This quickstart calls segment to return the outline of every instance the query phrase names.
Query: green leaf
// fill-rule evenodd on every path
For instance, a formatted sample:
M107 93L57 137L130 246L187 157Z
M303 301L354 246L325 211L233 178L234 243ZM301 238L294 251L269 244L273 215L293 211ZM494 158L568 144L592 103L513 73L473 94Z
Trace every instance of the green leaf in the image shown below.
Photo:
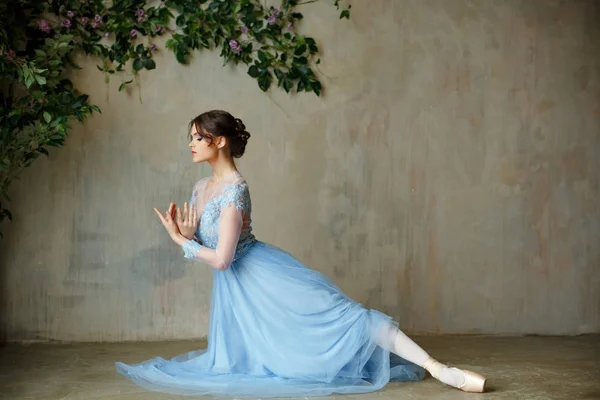
M252 65L248 70L247 72L252 78L256 78L259 76L260 72L257 66L256 65Z
M306 65L308 64L308 60L306 56L305 58L304 56L302 57L296 57L293 62L297 65Z
M305 85L304 81L300 80L299 79L297 86L297 91L300 92L304 91L306 86Z
M118 91L122 91L127 85L133 82L133 80L129 80L129 81L122 82L120 86L119 87ZM97 110L97 108L96 106L91 106L93 107L91 108L96 107ZM99 109L98 110L99 112Z
M27 88L29 89L30 87L35 81L34 77L30 74L28 73L25 79L24 83L26 87Z
M135 50L136 53L139 54L143 54L144 52L144 48L143 44L138 44Z
M321 88L322 90L321 83L318 81L312 81L311 84L312 89L318 97L319 96L321 95Z
M141 59L135 59L133 62L133 70L136 72L144 68L144 61Z
M260 89L264 92L266 92L269 88L272 82L272 77L271 73L267 70L263 70L265 71L262 71L258 79L258 84Z
M269 58L266 53L262 50L258 50L258 57L261 62L266 62Z
M187 60L186 59L186 52L182 51L178 51L174 54L176 55L176 60L181 64L186 64Z
M350 13L351 12L347 9L342 11L339 18L342 19L344 18L349 19Z
M156 68L156 66L155 61L151 58L145 58L144 61L144 67L148 70L152 70Z
M275 69L274 72L274 73L278 80L278 86L281 86L283 78L284 78L284 74L279 69Z
M38 75L36 75L35 78L37 82L40 86L45 85L47 82L45 77Z
M303 44L296 48L294 55L299 56L305 53L307 49L307 48L306 44Z
M286 92L289 93L293 85L293 83L288 79L284 79L283 82L283 87Z

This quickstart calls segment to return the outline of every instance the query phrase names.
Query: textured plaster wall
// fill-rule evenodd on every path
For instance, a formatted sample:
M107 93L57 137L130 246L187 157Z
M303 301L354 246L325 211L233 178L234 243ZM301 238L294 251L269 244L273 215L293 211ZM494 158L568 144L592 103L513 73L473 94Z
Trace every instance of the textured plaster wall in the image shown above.
M1 337L10 340L55 339L89 341L149 340L200 337L206 335L212 272L207 266L186 261L164 232L151 207L186 201L194 181L210 172L191 163L185 136L188 119L210 108L226 108L242 118L253 135L240 167L252 187L255 231L260 239L282 247L335 280L353 299L392 315L406 331L426 333L517 333L572 334L600 331L600 27L600 8L595 1L354 0L351 21L337 21L337 11L326 1L305 6L302 29L318 38L323 51L320 72L326 90L323 99L310 95L289 96L277 89L263 95L242 68L225 67L215 52L199 53L188 67L179 66L164 49L156 71L141 75L141 95L118 93L118 78L106 86L92 59L73 79L104 110L83 126L75 125L66 147L37 162L12 189L14 222L3 227L5 239L0 242Z

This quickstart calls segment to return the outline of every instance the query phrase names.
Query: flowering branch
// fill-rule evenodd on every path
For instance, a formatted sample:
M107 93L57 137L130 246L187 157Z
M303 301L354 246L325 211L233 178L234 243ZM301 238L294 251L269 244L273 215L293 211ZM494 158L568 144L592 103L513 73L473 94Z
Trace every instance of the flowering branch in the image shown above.
M287 92L312 92L320 96L323 87L311 67L320 62L314 59L319 50L313 38L295 33L295 27L303 17L294 7L318 1L282 0L279 8L263 6L259 0L165 0L155 7L144 0L30 0L14 0L0 4L0 221L13 218L5 205L10 200L7 193L10 183L41 154L48 154L48 148L64 145L70 123L74 118L81 123L94 112L100 112L98 106L88 104L88 96L79 92L67 77L68 69L81 68L73 62L74 55L81 52L96 57L101 61L97 68L103 72L108 83L111 75L124 73L129 65L134 78L122 81L118 91L138 82L138 72L143 69L152 70L157 67L153 57L159 49L152 39L169 34L166 46L180 63L185 65L193 50L219 49L225 63L246 64L248 75L257 80L260 89L266 91L275 83ZM340 12L340 18L349 18L350 5ZM339 0L333 0L334 6L340 11Z

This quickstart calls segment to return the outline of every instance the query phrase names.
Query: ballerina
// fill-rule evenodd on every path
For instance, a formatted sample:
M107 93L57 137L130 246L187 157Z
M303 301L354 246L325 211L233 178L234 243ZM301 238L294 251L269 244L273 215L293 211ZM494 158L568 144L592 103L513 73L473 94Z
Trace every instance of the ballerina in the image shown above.
M324 396L334 393L346 394L371 392L381 389L390 381L417 381L423 379L426 371L443 383L467 392L484 392L486 378L471 371L448 367L435 359L402 332L390 317L376 310L367 309L347 296L330 280L322 274L307 267L287 252L257 239L252 232L250 187L237 169L233 159L243 156L250 135L241 120L224 111L214 110L201 114L190 122L190 146L194 163L209 162L213 172L212 177L202 179L194 186L190 202L181 208L172 203L164 213L154 209L173 241L180 247L185 258L205 263L214 268L209 321L208 348L183 354L168 360L158 357L133 365L116 362L117 370L139 385L151 390L188 395L212 395L238 397Z

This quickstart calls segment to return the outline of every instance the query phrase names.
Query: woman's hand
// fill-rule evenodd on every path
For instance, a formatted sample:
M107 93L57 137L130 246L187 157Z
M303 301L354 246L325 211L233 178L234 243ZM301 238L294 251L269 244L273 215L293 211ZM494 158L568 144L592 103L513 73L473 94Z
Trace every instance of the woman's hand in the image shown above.
M154 210L159 217L163 225L173 240L177 242L180 237L182 236L177 224L174 219L175 215L175 211L176 207L174 203L171 202L167 211L166 211L164 215L157 209L155 207Z
M177 209L177 218L176 222L178 226L180 233L186 238L191 240L193 238L198 226L198 220L196 210L193 203L191 203L188 210L188 205L186 201L184 204L183 214L180 208Z

